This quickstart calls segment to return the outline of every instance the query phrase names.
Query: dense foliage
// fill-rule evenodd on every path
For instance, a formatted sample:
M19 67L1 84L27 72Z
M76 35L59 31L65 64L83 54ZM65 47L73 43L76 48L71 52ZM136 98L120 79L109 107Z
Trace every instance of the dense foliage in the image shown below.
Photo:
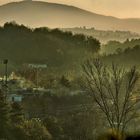
M127 48L123 51L119 51L118 53L109 55L107 56L103 56L102 58L104 61L105 62L108 64L111 64L111 62L114 62L123 66L123 67L127 67L134 66L134 65L138 67L139 69L139 63L140 57L139 53L140 55L140 45L136 45L135 47L131 48L127 47L129 48Z
M140 39L134 39L130 40L128 39L122 43L117 41L110 41L105 45L102 46L102 53L109 55L108 54L120 53L124 51L125 49L129 48L133 48L138 45L140 45Z
M70 65L74 64L76 61L80 61L85 58L87 53L90 52L94 53L98 51L100 48L100 42L92 37L79 34L74 35L70 32L65 32L58 30L60 29L55 29L41 28L31 29L22 25L17 25L17 24L13 22L11 23L7 23L3 26L5 27L0 27L0 58L7 58L13 63L17 65L18 64L31 63L44 63L50 66L60 66L69 64Z
M58 29L39 28L33 29L28 28L22 25L18 25L15 23L6 23L4 27L0 27L0 59L8 58L11 64L16 67L26 64L15 72L18 76L26 81L28 86L26 86L28 95L23 92L24 98L20 104L15 102L7 102L4 92L0 92L0 131L0 139L4 138L12 140L19 140L19 136L21 140L92 140L97 138L100 133L105 131L108 127L107 121L104 119L105 117L101 111L97 109L98 107L93 99L89 96L89 92L85 91L85 87L82 82L83 78L81 75L75 75L73 74L76 69L76 66L80 66L80 62L99 51L100 49L100 42L92 37L79 34L73 34L70 32L63 32ZM139 38L131 41L127 40L123 43L114 41L110 42L105 46L107 50L105 50L116 54L102 56L101 58L104 62L109 63L113 61L123 65L126 64L130 65L139 64L140 42ZM38 64L47 64L49 68L37 71L37 69L27 67L29 63ZM33 93L33 88L36 84L37 81L38 86L42 87L46 90ZM12 89L10 84L8 84L11 93L16 91ZM62 71L68 66L66 73L59 73ZM13 84L14 88L20 88ZM77 73L81 74L80 68ZM105 78L105 85L107 83Z

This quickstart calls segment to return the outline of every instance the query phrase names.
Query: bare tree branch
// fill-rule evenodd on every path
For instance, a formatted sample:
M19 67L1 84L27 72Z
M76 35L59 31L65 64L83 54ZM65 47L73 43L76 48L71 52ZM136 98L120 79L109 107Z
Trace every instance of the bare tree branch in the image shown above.
M113 64L111 68L104 65L103 65L99 59L94 59L96 60L89 60L84 63L82 67L83 69L83 73L85 78L84 82L85 88L89 91L91 96L93 97L95 102L97 103L99 107L103 112L106 116L108 122L111 128L116 129L119 131L123 131L129 121L131 121L135 115L132 115L135 107L137 103L138 102L132 103L132 98L136 83L139 77L135 67L131 68L129 72L125 71L118 66Z

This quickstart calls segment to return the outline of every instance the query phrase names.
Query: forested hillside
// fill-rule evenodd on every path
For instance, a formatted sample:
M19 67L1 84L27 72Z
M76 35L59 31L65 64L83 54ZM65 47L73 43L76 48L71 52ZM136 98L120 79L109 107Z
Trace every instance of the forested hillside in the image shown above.
M98 39L102 44L106 44L109 41L113 41L113 40L121 42L123 42L127 39L136 39L140 37L140 35L139 34L128 31L121 31L105 30L99 30L95 28L91 27L93 28L81 27L76 27L74 28L63 28L62 30L66 31L70 31L77 34L77 33L79 34L83 34L92 36Z
M108 56L104 56L103 55L102 60L108 64L111 64L113 62L119 64L119 65L124 67L137 66L139 68L140 68L139 65L140 57L139 53L140 55L140 45L136 45L135 47L131 48L129 47L127 48L123 51L119 51L118 53L109 55Z
M82 61L84 59L90 54L97 52L100 48L100 42L92 37L87 37L81 34L76 34L74 35L70 32L64 32L57 29L40 28L32 29L26 27L22 25L18 25L15 23L7 23L3 26L5 27L0 27L0 59L4 59L6 58L14 64L19 65L27 63L42 64L47 64L48 66L55 67L68 66L77 65L77 63Z
M101 50L103 50L101 52L108 55L109 54L119 53L124 51L124 50L128 48L132 48L138 45L140 45L140 39L130 39L132 40L127 39L127 40L121 43L122 42L116 41L109 41L107 44L103 45Z

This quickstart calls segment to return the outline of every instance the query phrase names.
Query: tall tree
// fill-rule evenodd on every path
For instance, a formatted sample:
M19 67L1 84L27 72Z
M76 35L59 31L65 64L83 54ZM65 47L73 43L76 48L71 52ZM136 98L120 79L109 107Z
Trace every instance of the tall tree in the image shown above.
M137 80L138 82L138 77L139 77L135 67L130 69L129 71L126 71L113 64L111 68L107 67L100 62L101 61L97 59L95 60L88 60L83 66L84 78L85 76L84 85L86 89L87 89L91 96L105 115L109 124L110 127L117 132L124 132L125 129L128 123L136 116L136 112L135 108L137 103L132 100L135 94L135 87Z

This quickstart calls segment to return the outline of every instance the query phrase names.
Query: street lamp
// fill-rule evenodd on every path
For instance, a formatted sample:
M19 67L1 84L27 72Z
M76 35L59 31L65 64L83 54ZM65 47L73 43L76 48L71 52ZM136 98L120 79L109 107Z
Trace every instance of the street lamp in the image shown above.
M8 74L8 59L4 59L3 62L3 63L5 66L5 85L7 88L7 84Z

